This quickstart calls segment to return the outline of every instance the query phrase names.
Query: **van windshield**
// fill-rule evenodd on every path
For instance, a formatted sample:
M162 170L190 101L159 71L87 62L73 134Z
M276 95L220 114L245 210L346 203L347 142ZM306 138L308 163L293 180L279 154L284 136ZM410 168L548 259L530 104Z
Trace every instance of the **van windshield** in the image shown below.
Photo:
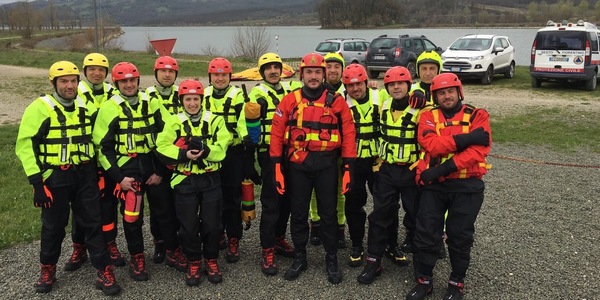
M536 49L541 50L585 50L585 32L581 31L550 31L546 32L538 32L536 39Z

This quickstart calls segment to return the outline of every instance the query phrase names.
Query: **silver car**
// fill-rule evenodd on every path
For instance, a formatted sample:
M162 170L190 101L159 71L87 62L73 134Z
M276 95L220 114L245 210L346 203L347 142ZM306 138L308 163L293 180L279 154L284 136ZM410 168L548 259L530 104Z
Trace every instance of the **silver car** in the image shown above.
M340 54L344 59L346 65L354 63L364 64L365 61L366 51L370 43L362 38L332 38L319 43L314 52L324 55L331 52L336 52Z

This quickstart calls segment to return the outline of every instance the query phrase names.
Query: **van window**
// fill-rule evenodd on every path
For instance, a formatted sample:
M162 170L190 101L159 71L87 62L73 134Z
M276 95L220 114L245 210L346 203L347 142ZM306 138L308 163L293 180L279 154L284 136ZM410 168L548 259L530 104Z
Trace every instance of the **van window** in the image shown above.
M550 31L546 32L538 32L536 39L536 46L538 50L584 50L585 41L585 37L586 33L582 31Z
M598 39L597 34L593 33L590 33L590 41L591 51L594 52L598 52Z

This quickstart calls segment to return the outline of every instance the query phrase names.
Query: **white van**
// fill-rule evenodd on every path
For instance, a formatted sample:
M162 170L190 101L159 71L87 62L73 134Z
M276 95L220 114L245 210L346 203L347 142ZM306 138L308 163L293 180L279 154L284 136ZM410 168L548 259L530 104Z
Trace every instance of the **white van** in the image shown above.
M532 87L536 88L540 87L543 81L557 80L572 81L584 81L586 89L592 91L596 88L600 62L600 51L599 47L600 31L594 24L580 20L576 24L567 22L557 23L548 20L546 27L539 30L533 42L531 54L530 74L532 78Z

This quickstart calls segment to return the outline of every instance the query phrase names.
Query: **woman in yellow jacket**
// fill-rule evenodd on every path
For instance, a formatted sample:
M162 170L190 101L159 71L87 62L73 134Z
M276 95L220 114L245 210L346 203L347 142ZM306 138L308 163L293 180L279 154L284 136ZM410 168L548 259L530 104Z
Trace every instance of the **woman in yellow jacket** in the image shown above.
M180 238L184 254L188 262L188 270L186 274L186 285L193 286L199 284L203 255L209 282L218 283L222 281L222 275L218 267L217 260L219 252L218 242L222 229L221 213L223 206L220 169L231 139L223 118L207 110L202 110L202 103L204 88L198 80L185 80L180 84L178 92L184 111L174 116L168 121L163 130L157 137L157 147L158 157L166 164L173 168L173 174L171 180L171 186L174 190L176 215L181 225L178 234Z

